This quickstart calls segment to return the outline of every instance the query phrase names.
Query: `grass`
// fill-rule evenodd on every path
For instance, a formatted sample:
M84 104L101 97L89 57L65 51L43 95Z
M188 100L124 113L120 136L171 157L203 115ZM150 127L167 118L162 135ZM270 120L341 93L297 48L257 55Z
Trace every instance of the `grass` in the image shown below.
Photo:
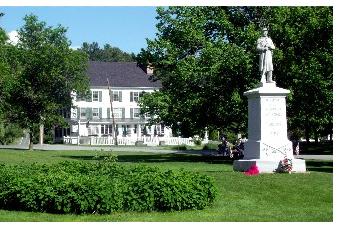
M64 215L0 210L0 221L171 221L211 221L215 222L224 221L327 221L333 221L333 161L306 161L308 172L304 174L264 174L257 176L246 176L242 173L232 171L232 163L228 158L196 155L190 154L161 154L138 152L116 152L120 163L124 165L133 165L137 163L143 163L157 166L163 169L178 169L183 168L187 170L199 172L214 177L219 193L215 203L211 206L202 210L190 210L178 212L119 212L108 215ZM0 163L12 164L17 163L30 163L34 162L50 164L64 160L82 160L88 162L94 162L95 151L31 151L0 149Z

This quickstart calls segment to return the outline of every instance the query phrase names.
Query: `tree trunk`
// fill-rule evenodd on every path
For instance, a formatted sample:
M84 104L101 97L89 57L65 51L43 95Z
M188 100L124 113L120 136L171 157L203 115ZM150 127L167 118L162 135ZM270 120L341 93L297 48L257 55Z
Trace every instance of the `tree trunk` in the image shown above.
M305 130L305 137L307 144L310 143L310 139L309 141L310 137L309 129L306 127Z
M319 135L315 134L315 144L318 144L319 140L318 142L318 136Z
M29 135L29 150L33 150L33 132L34 131L30 130Z

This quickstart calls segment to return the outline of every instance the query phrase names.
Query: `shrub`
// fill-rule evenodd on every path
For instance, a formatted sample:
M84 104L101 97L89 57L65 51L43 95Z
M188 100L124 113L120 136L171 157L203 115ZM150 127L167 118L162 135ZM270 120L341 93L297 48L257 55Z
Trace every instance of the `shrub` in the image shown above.
M204 145L203 150L217 150L218 148L218 144L221 144L218 142L208 142L208 143Z
M4 145L13 143L16 139L21 137L23 134L23 130L16 124L7 123L0 119L0 144L4 144Z
M202 138L200 138L200 137L196 135L196 136L193 137L193 141L195 145L200 146L202 143Z
M161 171L157 168L143 165L131 166L123 166L104 158L101 162L93 163L74 161L66 161L49 166L36 164L28 165L0 165L0 209L55 213L72 213L76 214L87 213L110 213L116 211L166 211L190 209L202 209L213 202L217 193L211 178L207 176L182 170L174 171Z

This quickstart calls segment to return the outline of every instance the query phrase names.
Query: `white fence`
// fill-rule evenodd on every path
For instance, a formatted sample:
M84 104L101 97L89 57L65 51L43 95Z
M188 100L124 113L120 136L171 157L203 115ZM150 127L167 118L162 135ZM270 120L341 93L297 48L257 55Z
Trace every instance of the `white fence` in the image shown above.
M194 143L192 138L170 137L118 137L117 139L118 145L136 145L136 142L141 143L142 143L148 146L171 145L183 145L194 146ZM113 137L63 137L64 144L69 144L94 145L114 145L114 141ZM79 144L78 142L79 139Z

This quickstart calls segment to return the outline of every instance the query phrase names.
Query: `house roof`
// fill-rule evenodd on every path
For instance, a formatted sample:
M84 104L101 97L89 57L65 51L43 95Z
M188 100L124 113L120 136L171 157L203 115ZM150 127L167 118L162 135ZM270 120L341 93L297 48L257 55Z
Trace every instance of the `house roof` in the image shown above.
M153 87L160 88L161 86L160 80L154 82L150 80L150 76L138 66L136 62L108 62L94 61L90 61L88 67L87 74L90 78L90 86L107 86L107 77L109 80L111 87Z

